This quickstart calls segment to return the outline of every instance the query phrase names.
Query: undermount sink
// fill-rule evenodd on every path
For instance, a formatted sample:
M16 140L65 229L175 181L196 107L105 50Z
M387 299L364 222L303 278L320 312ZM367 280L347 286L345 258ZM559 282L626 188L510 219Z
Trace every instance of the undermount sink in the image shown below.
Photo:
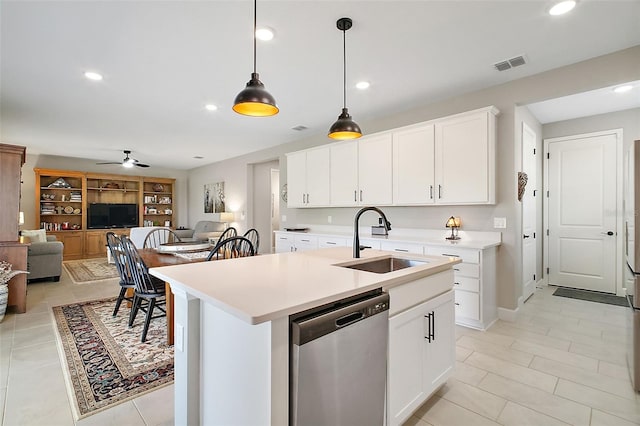
M380 274L392 272L411 267L424 265L429 262L426 261L407 259L392 257L371 260L348 265L337 265L347 268L360 270Z

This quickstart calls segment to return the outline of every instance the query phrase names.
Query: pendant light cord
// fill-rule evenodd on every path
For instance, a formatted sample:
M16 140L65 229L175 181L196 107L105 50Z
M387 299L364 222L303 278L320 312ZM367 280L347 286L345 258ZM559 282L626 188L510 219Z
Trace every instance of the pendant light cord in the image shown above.
M254 0L254 16L253 37L253 65L254 65L253 69L253 73L255 74L257 69L256 64L256 52L257 48L256 41L257 19L257 0Z
M346 108L346 31L347 30L343 29L343 109Z

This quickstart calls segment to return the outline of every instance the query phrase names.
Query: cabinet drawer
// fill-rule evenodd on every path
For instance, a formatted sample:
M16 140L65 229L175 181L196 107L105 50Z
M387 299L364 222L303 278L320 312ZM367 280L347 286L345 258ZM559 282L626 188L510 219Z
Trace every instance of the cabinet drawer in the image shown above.
M424 249L422 245L408 243L396 242L383 241L381 244L381 250L392 251L404 253L409 253L424 254Z
M475 292L479 292L479 279L460 276L456 274L454 278L454 290L465 290Z
M472 263L479 263L480 257L480 250L443 247L427 247L427 254L433 255L450 256L457 257L461 258L463 262Z
M336 247L341 247L346 246L348 245L347 241L348 240L344 238L328 237L319 237L318 240L318 244L319 248Z
M412 282L387 289L382 289L388 292L390 297L389 314L390 318L433 297L451 290L451 286L453 279L453 270L445 270L445 271L416 280Z
M465 291L463 290L455 290L455 313L456 317L462 317L472 319L478 321L480 320L479 299L479 294Z
M480 269L478 264L467 263L463 263L465 262L453 266L453 268L456 276L461 276L475 278L480 278Z
M295 243L296 251L301 251L317 249L318 247L318 237L305 235L306 236L295 235Z

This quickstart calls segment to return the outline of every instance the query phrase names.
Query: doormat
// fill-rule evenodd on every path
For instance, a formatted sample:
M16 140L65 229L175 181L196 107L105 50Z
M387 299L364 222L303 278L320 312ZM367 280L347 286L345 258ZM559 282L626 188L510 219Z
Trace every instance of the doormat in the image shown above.
M173 346L166 346L166 317L152 319L145 344L140 342L143 322L138 319L132 328L128 328L128 312L121 312L114 318L112 314L116 298L85 302L53 307L58 337L59 352L62 360L65 379L75 418L80 419L173 383L174 375L174 355Z
M97 281L101 281L119 277L118 271L114 264L109 264L106 258L96 258L94 259L87 259L67 261L63 262L63 265L73 282L77 284L83 284Z
M557 296L570 298L619 306L628 306L627 299L624 297L615 296L615 295L583 290L567 288L557 288L552 295Z

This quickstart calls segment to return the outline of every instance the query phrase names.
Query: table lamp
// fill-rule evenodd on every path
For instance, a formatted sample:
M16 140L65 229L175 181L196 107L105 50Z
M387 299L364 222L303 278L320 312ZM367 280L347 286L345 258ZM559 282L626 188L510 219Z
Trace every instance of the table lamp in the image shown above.
M457 235L457 229L460 227L461 223L460 218L457 218L453 216L452 216L447 220L446 225L447 228L451 228L451 235L445 238L448 240L457 240L461 238Z

